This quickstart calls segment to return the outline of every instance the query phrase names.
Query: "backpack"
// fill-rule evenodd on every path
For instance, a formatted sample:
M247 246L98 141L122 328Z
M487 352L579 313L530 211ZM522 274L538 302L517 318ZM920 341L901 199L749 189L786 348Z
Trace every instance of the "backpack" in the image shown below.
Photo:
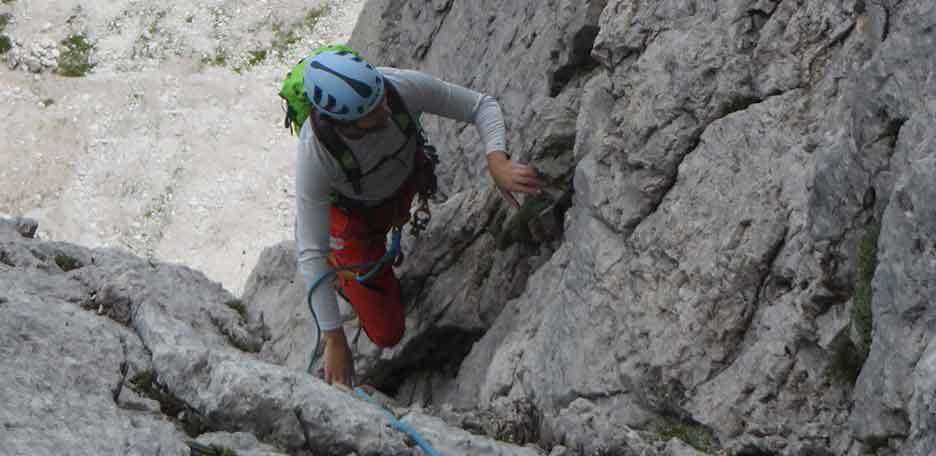
M434 148L429 144L417 118L411 115L395 87L390 82L385 80L387 97L393 123L404 133L406 140L403 146L392 154L385 156L370 170L364 171L349 147L335 131L332 123L316 115L313 119L314 131L317 138L335 159L357 194L361 193L361 179L375 171L387 161L396 159L414 137L433 162L437 162ZM336 44L317 48L295 65L284 80L279 96L285 101L285 112L284 127L290 130L291 134L298 135L306 119L314 113L314 108L307 96L303 82L306 60L326 51L348 52L359 56L359 54L346 45Z

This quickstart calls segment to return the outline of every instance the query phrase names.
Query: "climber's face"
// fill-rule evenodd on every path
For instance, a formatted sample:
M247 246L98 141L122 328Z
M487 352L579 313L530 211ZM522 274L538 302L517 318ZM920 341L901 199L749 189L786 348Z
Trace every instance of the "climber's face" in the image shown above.
M360 139L370 133L381 131L389 125L390 121L391 110L389 106L386 94L374 109L369 113L353 122L337 126L338 133L347 138L355 140Z

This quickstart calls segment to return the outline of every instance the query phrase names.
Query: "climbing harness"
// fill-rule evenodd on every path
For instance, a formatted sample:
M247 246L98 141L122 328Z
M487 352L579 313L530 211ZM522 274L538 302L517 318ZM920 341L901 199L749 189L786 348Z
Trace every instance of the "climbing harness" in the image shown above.
M417 445L429 456L441 456L428 441L424 438L411 426L401 421L387 408L379 404L376 400L360 387L353 389L358 397L370 403L379 407L387 416L391 422L391 426L398 431L403 432L410 436Z
M316 328L316 340L307 370L310 374L313 373L313 366L319 355L318 353L321 340L321 329L312 304L312 295L317 288L328 279L341 273L348 272L355 274L355 279L360 283L365 284L369 281L386 265L392 261L395 261L401 253L402 227L394 227L391 236L391 245L380 259L374 262L335 268L319 277L312 285L309 289L306 300L314 321ZM364 274L359 274L354 271L369 270Z

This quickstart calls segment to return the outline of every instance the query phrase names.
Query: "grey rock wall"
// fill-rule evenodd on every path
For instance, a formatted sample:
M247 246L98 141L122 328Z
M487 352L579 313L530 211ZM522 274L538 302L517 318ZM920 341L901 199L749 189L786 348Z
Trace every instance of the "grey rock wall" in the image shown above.
M433 207L437 223L426 238L410 244L409 262L402 270L414 293L411 351L393 350L380 354L405 366L421 346L457 343L450 335L465 330L474 341L456 373L418 371L389 383L400 387L398 399L470 410L495 410L520 402L533 404L538 431L529 438L584 454L626 454L678 427L700 449L741 454L928 454L932 449L931 354L933 275L931 171L934 91L932 42L936 11L929 2L742 0L715 3L695 1L479 2L372 0L366 5L351 42L378 63L416 68L498 97L508 120L510 154L573 182L574 200L556 214L564 228L554 238L517 237L507 250L496 250L504 228L522 216L499 203L485 174L480 146L473 129L441 120L426 120L432 139L442 146L446 199ZM871 313L874 329L860 315Z
M508 150L515 159L534 163L551 175L555 198L528 198L520 210L511 209L492 191L475 131L445 120L424 119L443 157L443 187L429 232L405 244L408 260L400 270L408 295L407 334L399 346L383 351L369 344L346 306L359 378L395 396L394 410L447 454L564 455L732 454L747 455L929 455L936 452L936 344L933 340L936 263L936 146L935 7L930 1L694 0L639 1L371 0L365 7L351 43L378 64L416 68L499 97L509 127ZM0 385L0 423L14 454L187 454L190 444L219 445L247 454L419 454L380 410L305 373L315 335L289 241L265 250L240 299L188 267L138 258L113 249L92 249L37 239L34 221L0 220Z
M0 383L2 454L39 456L67 454L189 455L190 448L223 449L243 455L341 455L355 454L417 455L404 433L394 428L384 410L347 392L331 387L300 370L265 362L261 347L267 337L260 325L252 324L240 300L201 273L181 265L142 259L116 249L89 249L71 244L28 238L7 227L26 226L27 221L0 219ZM541 450L511 445L451 427L417 409L402 409L399 416L419 432L432 436L432 444L442 449L468 448L463 454L539 455Z

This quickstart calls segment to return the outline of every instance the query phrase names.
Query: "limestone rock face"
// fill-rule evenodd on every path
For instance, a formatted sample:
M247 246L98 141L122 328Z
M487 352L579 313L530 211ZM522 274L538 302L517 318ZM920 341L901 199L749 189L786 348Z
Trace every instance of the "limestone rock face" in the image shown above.
M492 189L477 133L470 127L428 117L423 121L442 158L440 192L429 231L403 245L408 260L398 269L407 297L407 334L398 346L382 350L369 343L347 304L345 330L353 344L358 379L389 394L388 407L446 454L561 455L870 455L927 456L936 453L936 243L936 53L936 6L930 0L730 0L726 1L540 0L369 0L350 43L376 64L418 69L497 97L504 111L511 157L537 166L549 176L549 190L513 209ZM184 452L191 443L232 447L247 454L421 454L381 409L317 380L321 360L306 374L316 335L290 241L264 250L240 300L202 274L183 266L137 258L123 252L36 240L36 224L20 219L0 222L0 385L4 428L19 453L60 454L66 447L96 454L131 448L141 454Z
M132 455L189 454L190 449L219 447L247 455L300 454L330 455L365 454L415 455L403 433L393 428L385 410L326 384L302 371L265 362L258 356L265 339L261 325L251 324L240 300L201 273L181 265L145 260L116 249L90 249L74 245L0 233L0 376L4 454L127 454ZM432 433L434 443L443 448L458 448L467 442L492 454L534 456L542 451L508 444L449 427L417 410L406 409L403 416L417 432ZM16 225L15 221L4 219L0 226Z
M933 204L933 44L936 7L922 0L896 2L751 0L721 1L427 1L371 0L364 8L351 43L378 64L418 69L498 97L508 122L508 153L547 171L564 204L530 197L519 211L506 207L491 187L475 129L428 117L424 122L441 152L444 195L433 205L434 225L421 239L407 243L408 262L399 270L411 296L407 337L398 347L380 352L361 345L356 352L364 373L397 393L397 400L465 412L505 410L512 404L533 404L519 426L538 429L524 438L572 454L686 453L678 444L667 445L672 430L697 450L752 454L928 454L933 450L932 331L934 292Z

